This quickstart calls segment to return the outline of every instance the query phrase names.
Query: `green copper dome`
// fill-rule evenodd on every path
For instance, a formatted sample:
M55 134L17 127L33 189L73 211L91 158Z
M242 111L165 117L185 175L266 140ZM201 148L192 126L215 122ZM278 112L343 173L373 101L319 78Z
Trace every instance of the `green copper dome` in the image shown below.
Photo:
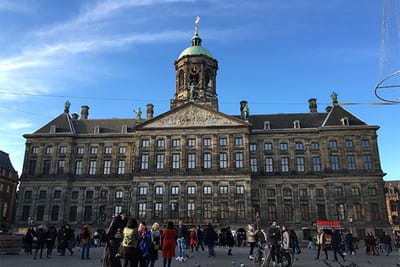
M199 37L197 31L194 36L192 38L192 46L189 47L182 51L178 58L179 59L185 56L192 55L205 55L209 57L214 59L210 51L201 46L201 42L202 42L201 38Z

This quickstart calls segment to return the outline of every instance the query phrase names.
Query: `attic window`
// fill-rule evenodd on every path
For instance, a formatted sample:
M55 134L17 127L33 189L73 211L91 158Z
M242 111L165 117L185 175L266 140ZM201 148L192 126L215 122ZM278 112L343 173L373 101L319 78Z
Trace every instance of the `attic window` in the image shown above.
M348 117L345 117L341 118L342 125L344 126L348 126L349 125L349 121Z
M264 130L270 130L271 129L270 126L270 122L269 121L265 121L264 124Z
M294 123L294 128L297 129L301 128L300 125L300 121L298 120L296 120L292 123Z
M95 126L94 130L94 134L99 134L100 132L100 126Z
M50 133L56 133L56 125L51 125L50 129Z
M123 125L122 128L121 134L122 133L127 133L127 125Z

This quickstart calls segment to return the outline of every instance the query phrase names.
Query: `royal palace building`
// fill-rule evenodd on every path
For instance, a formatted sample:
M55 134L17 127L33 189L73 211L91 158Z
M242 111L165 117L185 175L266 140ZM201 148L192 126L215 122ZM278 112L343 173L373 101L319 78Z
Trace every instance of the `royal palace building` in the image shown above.
M210 222L217 225L244 226L249 223L258 222L266 226L273 219L298 229L311 227L318 220L339 221L343 227L350 227L362 237L365 231L378 231L388 226L383 177L378 150L377 135L378 126L368 125L341 106L335 93L332 94L332 105L322 112L318 112L316 99L308 99L309 112L288 114L249 114L248 102L241 100L239 115L227 115L219 110L216 78L219 63L202 44L197 25L191 46L182 51L174 64L176 72L176 89L170 102L170 110L157 116L153 114L154 105L148 104L144 117L138 109L135 118L119 119L89 119L89 106L82 106L81 115L69 113L70 103L66 102L64 112L33 133L25 135L26 145L16 219L20 226L33 222L59 225L66 221L75 227L88 223L104 228L114 214L124 211L141 221L166 223L181 218L188 224L202 225Z
M0 150L0 232L8 229L14 221L15 217L16 203L16 194L18 182L18 173L14 168L12 164L8 153Z

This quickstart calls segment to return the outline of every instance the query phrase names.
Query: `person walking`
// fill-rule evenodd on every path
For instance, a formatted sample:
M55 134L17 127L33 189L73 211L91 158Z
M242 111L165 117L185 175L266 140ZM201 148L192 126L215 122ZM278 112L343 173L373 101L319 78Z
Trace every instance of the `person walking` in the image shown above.
M86 259L89 259L90 249L91 236L89 228L89 225L84 225L80 231L80 240L82 249L81 250L81 259L84 260L86 256Z
M178 257L175 259L178 261L184 261L186 256L185 253L185 244L186 240L187 232L186 226L184 225L182 220L179 220L178 223L177 231L178 235L177 239L178 253Z
M129 218L131 219L128 219L126 227L124 227L123 232L123 238L121 243L122 249L122 254L124 261L124 267L137 267L138 265L139 258L138 245L139 239L138 226L137 221L133 218Z
M30 226L26 233L25 232L24 241L25 247L25 251L28 255L32 255L32 249L34 241L34 238L36 241L34 242L37 242L37 233L34 226Z
M293 229L289 231L290 241L290 246L292 249L292 253L294 256L295 252L296 254L300 254L301 252L301 250L299 246L298 238L296 233Z
M38 227L37 240L36 249L35 254L33 259L37 259L38 252L40 251L39 257L42 258L43 250L46 244L47 234L47 227L43 224Z
M338 262L338 259L337 254L338 254L342 257L343 261L345 261L345 257L342 253L342 249L341 248L342 242L340 233L338 229L332 229L332 245L334 260L336 262Z
M204 247L204 233L199 224L198 226L197 233L198 243L198 247L201 247L203 252L205 250Z
M286 258L288 262L288 265L286 266L291 266L292 260L290 253L290 243L291 243L290 239L290 235L288 230L286 226L284 224L282 227L282 256ZM294 262L294 259L293 260Z
M139 237L138 249L139 251L139 263L140 267L147 267L148 258L149 252L149 248L151 244L151 233L147 229L145 222L141 222L138 227Z
M321 249L324 251L325 255L325 260L328 260L328 251L327 253L328 247L326 243L326 236L323 230L324 229L318 228L317 233L316 243L317 247L317 255L315 258L315 260L318 260L320 256L320 253Z
M160 227L158 223L153 223L151 230L151 240L152 242L149 248L149 267L154 267L155 265L155 263L158 259L158 250L160 250L161 241L161 237L162 231L161 233Z
M226 244L228 248L228 255L231 256L232 256L232 250L234 246L235 242L232 232L230 227L229 226L225 229L227 230L226 235Z
M103 262L103 267L121 267L121 262L119 257L116 257L122 241L122 232L127 224L127 216L126 212L121 212L114 218L113 218L108 227L105 234L105 245L103 253L102 264Z
M215 248L215 244L218 238L218 236L213 226L209 223L205 232L205 242L208 248L208 256L210 257L214 257L216 256L214 248Z
M344 245L344 251L343 255L345 255L345 256L349 254L350 252L351 254L352 240L352 235L349 230L345 230L344 239L343 241Z
M57 229L54 227L56 226L51 226L48 228L46 242L47 253L47 258L50 258L52 254L52 250L53 250L55 245L55 241L57 237Z
M162 251L163 263L163 267L170 267L171 265L172 258L176 257L175 256L175 249L177 245L177 242L176 242L178 235L177 231L174 227L174 226L173 222L169 221L167 225L167 229L164 229L162 233Z
M246 238L248 245L249 243L250 248L249 252L249 256L248 256L250 260L253 260L254 258L253 253L256 242L256 236L257 232L255 228L254 229L254 225L250 224L249 223L248 228L246 234Z
M276 220L273 220L271 224L271 226L268 230L268 239L271 245L271 251L270 249L271 257L273 264L276 262L276 252L278 248L279 250L279 242L281 238L281 233L278 227L277 222Z

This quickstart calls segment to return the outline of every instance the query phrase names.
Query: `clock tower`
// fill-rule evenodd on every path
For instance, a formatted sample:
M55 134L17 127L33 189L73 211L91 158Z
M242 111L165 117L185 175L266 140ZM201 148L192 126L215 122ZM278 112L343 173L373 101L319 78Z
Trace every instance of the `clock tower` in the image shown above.
M218 62L207 49L201 46L202 40L199 36L198 31L198 23L201 18L197 17L195 25L195 32L191 41L192 45L184 50L182 52L174 63L176 72L176 91L170 105L172 109L190 101L206 106L214 110L218 111L218 100L216 90L216 77L218 66Z

